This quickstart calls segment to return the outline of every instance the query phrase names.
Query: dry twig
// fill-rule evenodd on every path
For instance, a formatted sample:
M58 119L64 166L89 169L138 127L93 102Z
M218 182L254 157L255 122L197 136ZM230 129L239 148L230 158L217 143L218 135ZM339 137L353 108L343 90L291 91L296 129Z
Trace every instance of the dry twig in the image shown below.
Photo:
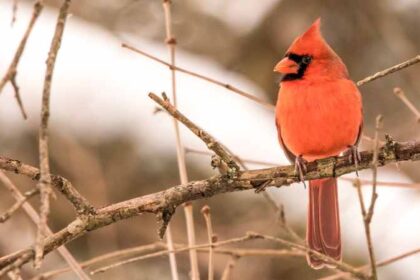
M235 177L240 168L233 158L230 153L226 151L224 147L218 142L209 134L205 131L197 126L184 115L171 105L167 99L162 99L153 93L149 93L149 97L161 106L172 116L177 120L184 124L188 128L206 144L208 148L214 152L227 164L230 169L229 172L231 178Z
M406 105L411 112L415 115L416 119L417 122L420 123L420 113L417 108L413 105L413 103L409 100L408 99L405 94L401 88L396 87L393 91L396 96Z
M35 260L34 264L36 268L40 268L43 255L43 245L42 243L46 232L48 215L50 211L50 204L49 200L52 193L51 185L48 149L48 123L50 112L49 106L52 80L56 58L59 50L64 29L71 0L64 0L59 12L54 33L46 63L47 66L44 81L41 114L41 122L39 132L39 149L40 171L40 178L38 186L41 196L40 217L35 246Z
M221 280L227 280L231 279L231 275L234 267L235 267L236 263L239 259L239 256L233 255L235 256L231 256L226 264L225 268L222 274Z
M382 267L393 263L406 258L417 254L420 253L420 248L416 248L416 249L400 254L382 261L376 262L376 267ZM339 273L318 279L319 280L333 280L338 279L342 277L350 275L348 273L340 272ZM369 265L366 265L359 267L356 269L362 270L366 270L370 268L370 266Z
M163 256L169 253L169 250L165 250L146 255L135 257L129 259L114 263L110 265L99 268L91 272L92 275L99 273L104 272L110 269L123 265L137 261L160 256ZM246 234L245 236L226 240L214 243L195 245L192 247L197 250L201 248L218 247L230 244L240 243L246 241L258 238L250 234ZM187 247L178 248L171 252L178 253L191 250L192 248L189 246L185 246Z
M385 76L403 69L420 62L420 55L418 55L406 61L386 69L376 73L361 80L357 82L357 86L360 86L377 79Z
M71 270L77 275L79 279L87 280L90 278L84 272L73 256L64 245L56 249L58 252L69 265L69 270ZM0 180L6 188L10 191L12 195L17 201L21 201L25 199L24 195L23 195L7 176L0 170ZM34 208L27 202L23 202L22 207L28 216L33 222L34 224L38 224L40 218L38 214ZM48 226L47 231L48 236L54 234Z
M149 58L168 67L172 70L180 72L206 81L215 84L235 93L239 95L255 102L267 108L272 111L274 110L274 105L264 101L255 96L244 91L236 87L231 85L203 75L186 69L178 66L172 65L154 56L136 48L127 44L123 43L122 47L126 48L139 54Z
M0 215L0 223L2 223L6 221L19 209L20 209L23 204L29 199L39 193L39 189L34 189L32 190L27 192L23 194L23 198L19 198L4 214Z
M82 196L66 178L53 174L49 174L51 179L51 183L57 190L63 194L66 198L73 206L79 215L82 214L91 214L95 212L95 208ZM40 170L32 166L23 163L18 160L11 159L4 157L0 156L0 169L22 175L27 177L33 180L40 181Z
M150 256L149 252L161 249L168 249L165 243L159 242L138 246L134 247L111 252L93 258L79 264L84 268L91 267L105 262L112 261L125 257L127 258L137 254L142 254L146 253ZM234 248L214 248L214 253L224 255L244 257L254 256L277 257L284 257L286 256L301 257L306 254L296 251L281 249L250 249L246 248L242 249ZM53 270L36 276L31 280L45 280L69 271L69 268L63 268L61 269ZM211 246L207 248L199 248L196 250L200 253L209 253ZM185 244L175 244L176 249L187 247Z
M163 6L165 26L166 41L165 42L169 51L171 66L175 66L176 40L172 31L171 8L171 0L163 0ZM176 119L173 119L173 123L175 132L176 148L177 159L179 175L181 184L185 184L188 182L188 178L182 139L180 134L179 125ZM188 243L191 247L196 243L195 238L195 234L193 212L193 208L192 204L188 203L184 205L184 214L186 219ZM191 266L192 280L199 280L199 275L197 255L196 250L190 250L189 253ZM175 108L177 107L176 75L175 70L171 69L171 76L172 96ZM173 280L177 280L178 278L175 255L169 252L172 277ZM161 236L164 234L165 228L169 223L171 214L168 213L167 218L162 214L162 225L159 232ZM173 245L172 236L167 235L168 248L173 249Z
M201 211L205 219L208 236L208 241L210 245L208 259L209 259L208 264L208 280L213 280L214 278L214 248L213 244L218 241L217 240L217 236L213 234L213 230L211 218L210 207L206 204L202 209Z
M13 87L15 92L15 96L23 117L26 119L27 115L24 109L20 96L19 89L16 82L17 68L19 62L25 48L28 38L32 31L34 25L42 11L43 7L43 0L36 0L34 4L33 9L32 15L26 30L20 42L10 65L9 66L7 71L0 82L0 94L5 86L9 81ZM17 2L16 5L17 8Z
M378 164L379 142L379 131L382 127L382 117L380 114L376 119L376 125L374 147L373 151L372 168L373 177L372 184L372 192L370 205L367 211L366 209L361 188L361 182L357 179L355 180L354 185L357 189L358 195L359 200L364 223L365 232L368 248L369 256L371 267L371 273L372 279L377 280L377 274L375 257L372 239L371 235L370 224L373 216L375 203L378 196L376 191L377 171Z

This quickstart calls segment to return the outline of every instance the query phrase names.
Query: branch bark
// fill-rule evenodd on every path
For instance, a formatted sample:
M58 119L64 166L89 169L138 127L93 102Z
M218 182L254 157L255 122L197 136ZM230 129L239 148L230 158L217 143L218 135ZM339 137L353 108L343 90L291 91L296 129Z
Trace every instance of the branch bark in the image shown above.
M44 254L48 253L62 245L66 244L88 232L125 219L144 213L160 214L169 210L174 211L181 204L195 200L207 198L224 193L248 190L254 190L263 182L270 181L267 187L281 187L300 181L294 169L293 165L238 172L238 177L233 179L223 175L216 176L203 180L195 181L169 188L163 191L135 198L98 209L95 213L79 216L67 226L58 232L44 240ZM343 175L355 171L355 167L347 155L340 157L332 157L308 163L305 179L309 180ZM378 166L383 166L392 163L403 161L420 161L420 141L402 142L396 142L389 139L387 144L378 151ZM32 260L34 256L33 247L0 258L0 275L16 267L15 261L20 260L18 264L20 266ZM38 180L39 169L25 164L15 165L18 161L0 157L0 169L20 173ZM358 166L358 170L368 169L372 167L373 152L366 151L361 153L361 159ZM64 178L54 175L50 175L54 178Z

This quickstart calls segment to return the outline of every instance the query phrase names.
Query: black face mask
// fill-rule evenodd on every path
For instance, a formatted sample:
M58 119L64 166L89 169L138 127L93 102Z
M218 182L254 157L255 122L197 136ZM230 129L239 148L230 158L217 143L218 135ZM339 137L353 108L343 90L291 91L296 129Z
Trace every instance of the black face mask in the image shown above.
M295 80L302 79L303 76L308 66L311 62L312 58L310 55L300 55L293 53L288 53L284 56L286 57L298 64L298 69L297 73L291 73L284 75L284 76L281 81L283 82L287 81L291 81Z

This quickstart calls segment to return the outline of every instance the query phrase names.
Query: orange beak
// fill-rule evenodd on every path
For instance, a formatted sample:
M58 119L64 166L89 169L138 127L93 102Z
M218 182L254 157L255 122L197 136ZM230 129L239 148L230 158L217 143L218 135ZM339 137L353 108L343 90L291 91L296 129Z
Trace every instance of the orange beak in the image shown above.
M284 74L295 74L298 72L298 68L299 68L297 63L291 60L287 57L285 57L279 62L277 64L274 69L275 72L278 72Z

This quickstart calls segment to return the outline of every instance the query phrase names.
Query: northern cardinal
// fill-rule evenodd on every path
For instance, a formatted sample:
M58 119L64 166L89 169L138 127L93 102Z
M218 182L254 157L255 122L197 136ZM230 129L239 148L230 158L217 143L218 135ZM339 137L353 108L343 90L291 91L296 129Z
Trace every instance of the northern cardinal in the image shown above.
M349 151L356 165L358 156L357 147L362 127L362 105L360 93L354 82L350 80L346 67L340 58L324 40L320 30L320 19L317 19L308 30L294 41L287 51L284 58L275 66L274 71L285 74L280 83L279 95L276 106L276 123L279 140L288 158L294 163L302 181L305 167L305 162L338 155L344 151ZM341 259L342 252L337 187L337 180L333 178L309 180L309 200L306 237L309 248L337 260ZM317 269L324 267L326 263L309 253L307 259L310 266Z

